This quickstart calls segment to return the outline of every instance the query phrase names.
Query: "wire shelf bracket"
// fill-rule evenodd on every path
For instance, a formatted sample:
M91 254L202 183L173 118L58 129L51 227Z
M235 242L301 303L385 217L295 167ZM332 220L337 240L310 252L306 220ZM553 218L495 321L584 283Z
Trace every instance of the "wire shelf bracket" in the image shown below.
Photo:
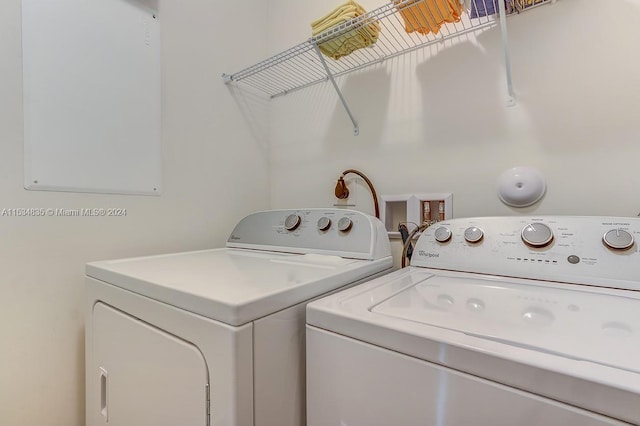
M314 43L314 48L326 72L329 79L337 93L340 100L353 125L353 132L354 136L359 136L359 127L344 97L333 76L317 44L318 43Z
M499 1L499 11L501 34L503 50L505 61L505 69L507 89L507 106L515 106L516 102L515 92L514 92L512 79L511 66L511 59L508 44L508 37L506 21L506 7L504 1Z
M241 83L273 98L323 82L329 81L335 89L340 100L353 125L353 134L357 136L359 132L359 127L337 83L336 78L412 51L486 28L499 26L501 32L507 90L507 106L516 105L516 98L512 80L511 59L509 51L506 18L512 13L531 9L549 3L555 3L557 0L507 0L510 10L506 9L505 1L482 0L486 11L489 2L499 3L497 17L493 15L475 17L471 18L468 13L463 13L459 22L442 24L437 34L430 32L423 34L406 31L403 17L400 11L404 9L404 13L417 13L406 11L418 10L416 6L428 11L432 18L437 16L438 11L429 9L433 3L426 0L394 0L378 8L347 21L267 59L233 74L222 74L223 81L227 84L236 84ZM373 22L379 26L379 35L374 44L357 50L337 60L324 56L318 47L323 44L352 33Z

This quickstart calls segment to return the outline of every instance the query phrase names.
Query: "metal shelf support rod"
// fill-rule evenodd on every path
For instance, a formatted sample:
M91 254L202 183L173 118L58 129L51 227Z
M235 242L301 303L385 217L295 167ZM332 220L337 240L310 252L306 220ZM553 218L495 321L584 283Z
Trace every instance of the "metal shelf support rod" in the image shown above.
M515 91L514 93L512 78L510 53L508 43L508 39L506 17L506 11L505 2L499 1L499 16L501 31L503 50L504 50L506 78L508 95L507 102L507 106L514 106L516 102Z
M334 87L341 102L349 117L352 122L353 126L353 132L354 136L359 136L359 127L348 106L343 96L341 91L336 82L317 44L313 43L314 48L327 74L328 79L329 79Z

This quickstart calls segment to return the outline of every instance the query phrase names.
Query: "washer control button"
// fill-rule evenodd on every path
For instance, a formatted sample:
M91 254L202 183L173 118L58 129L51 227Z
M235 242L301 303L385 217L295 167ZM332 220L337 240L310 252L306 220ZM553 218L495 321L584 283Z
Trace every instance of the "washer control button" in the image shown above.
M284 223L285 228L289 231L293 231L294 230L300 225L301 221L301 217L297 214L290 214L285 220L285 225Z
M452 232L448 228L444 227L439 227L434 231L434 236L437 242L443 243L448 241L450 240L452 236Z
M609 231L604 235L603 240L604 244L608 247L612 249L619 250L624 250L628 249L632 247L634 243L634 239L631 233L627 231L620 229L614 229Z
M346 217L342 217L338 222L337 226L339 231L343 232L347 232L352 228L353 224L352 220L350 218Z
M481 229L477 227L473 226L467 228L464 233L465 240L471 243L476 243L482 240L484 234L483 233L482 229Z
M331 219L330 219L327 217L322 217L318 220L317 224L317 228L321 231L325 231L329 229L331 225Z
M580 258L578 256L574 255L570 255L569 257L568 255L567 261L572 264L577 264L580 262Z
M521 233L522 240L527 244L533 247L543 247L549 244L553 239L553 233L550 228L546 225L541 223L531 223L524 227Z

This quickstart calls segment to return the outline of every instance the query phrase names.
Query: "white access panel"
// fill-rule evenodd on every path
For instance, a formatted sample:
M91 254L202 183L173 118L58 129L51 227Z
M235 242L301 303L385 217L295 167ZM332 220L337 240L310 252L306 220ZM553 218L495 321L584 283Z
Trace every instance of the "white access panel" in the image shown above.
M158 13L148 7L155 3L147 0L22 0L22 21L25 172L24 183L25 189L158 195L161 191L161 99L160 26Z
M90 394L96 399L87 403L87 422L94 425L105 424L112 426L173 426L177 425L206 426L208 409L207 390L209 383L207 366L201 352L196 346L100 302L93 307L93 371L88 370L86 374L95 374L99 381L100 392Z
M352 426L394 425L401 426L619 426L628 424L542 397L382 348L313 327L307 326L307 426L345 425Z

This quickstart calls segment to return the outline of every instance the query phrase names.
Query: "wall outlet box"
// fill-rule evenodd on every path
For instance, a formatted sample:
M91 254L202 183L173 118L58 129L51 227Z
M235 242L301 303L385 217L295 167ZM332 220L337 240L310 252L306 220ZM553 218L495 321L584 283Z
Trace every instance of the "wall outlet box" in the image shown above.
M403 195L382 195L381 198L380 219L387 230L389 237L394 238L400 238L400 234L398 230L398 225L401 223L406 223L408 220L408 211L409 201L413 195L410 194ZM408 229L412 229L409 223L407 225Z
M408 211L408 221L420 224L429 221L440 221L452 218L452 193L429 193L427 194L417 194L413 195L409 202Z
M434 222L452 218L452 193L424 193L420 194L381 195L381 207L380 218L387 230L390 238L400 238L400 234L398 231L398 224L405 223L410 233L418 225L427 222Z

